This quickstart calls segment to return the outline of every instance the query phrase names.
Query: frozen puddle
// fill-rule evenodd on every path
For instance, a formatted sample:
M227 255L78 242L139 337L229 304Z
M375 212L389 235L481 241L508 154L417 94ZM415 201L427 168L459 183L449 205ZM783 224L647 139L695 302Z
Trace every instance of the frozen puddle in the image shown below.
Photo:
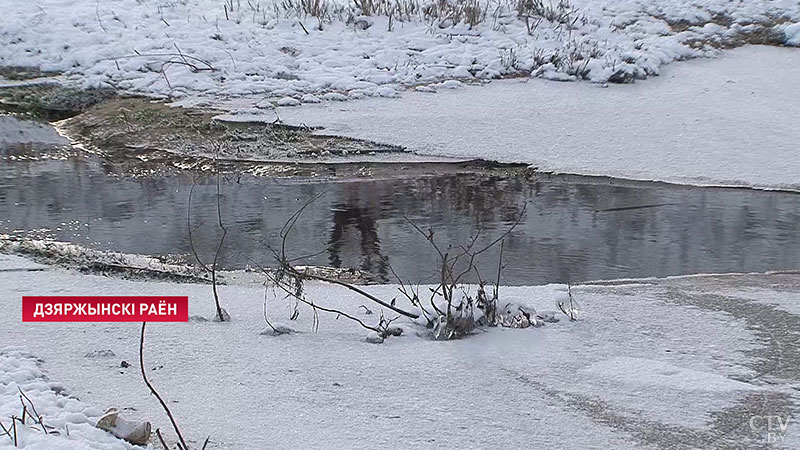
M324 133L395 144L423 154L529 163L544 171L706 185L748 186L771 189L800 190L800 160L797 156L800 86L796 68L800 66L800 50L768 47L746 47L721 53L718 59L688 61L667 66L660 77L629 85L603 87L586 83L559 83L537 79L496 81L487 86L440 91L436 94L408 92L400 99L374 99L280 109L279 114L286 123L325 127Z

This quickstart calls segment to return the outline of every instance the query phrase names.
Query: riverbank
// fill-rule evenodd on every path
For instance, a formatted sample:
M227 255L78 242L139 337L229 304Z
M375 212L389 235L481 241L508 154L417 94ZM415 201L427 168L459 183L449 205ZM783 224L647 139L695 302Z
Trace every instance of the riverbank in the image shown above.
M426 3L413 0L399 3L388 1L354 2L340 1L310 3L290 1L272 5L259 1L243 2L206 0L161 4L122 0L102 5L88 1L50 0L36 4L17 3L6 10L10 25L0 39L0 75L25 76L43 72L58 72L79 87L110 88L129 94L197 100L198 95L213 103L221 98L257 97L269 104L295 104L338 101L366 97L396 97L411 89L435 89L449 82L480 83L487 80L511 77L540 77L553 80L627 83L660 74L665 63L715 55L722 49L748 44L799 45L800 6L794 1L751 0L747 2L670 0L655 2L598 0L526 1L461 1ZM14 66L33 66L36 70L12 70Z
M796 67L800 67L800 50L753 46L725 52L716 59L689 61L669 66L661 77L628 86L601 87L582 83L555 83L543 80L494 82L490 85L435 93L411 93L394 100L371 99L339 105L318 105L300 108L279 108L279 113L285 123L324 127L325 133L393 143L420 154L466 158L484 158L502 162L527 163L541 171L709 186L731 186L800 191L800 160L797 155L800 87Z
M584 175L707 186L744 187L771 190L800 191L796 175L800 170L795 151L800 114L794 103L800 89L793 67L800 65L800 50L752 45L724 52L714 59L695 60L669 66L663 76L627 86L581 83L557 83L546 80L505 80L479 86L451 84L437 92L415 91L395 99L367 98L350 102L325 102L300 108L265 104L257 95L200 102L201 94L170 105L143 98L110 98L100 101L93 90L84 95L65 87L7 87L0 89L0 96L19 110L45 115L62 114L63 97L81 106L78 115L58 123L58 127L77 145L146 176L159 168L208 170L218 166L225 171L273 176L313 174L340 170L344 174L392 175L400 164L445 171L465 167L497 167L527 176L532 173Z

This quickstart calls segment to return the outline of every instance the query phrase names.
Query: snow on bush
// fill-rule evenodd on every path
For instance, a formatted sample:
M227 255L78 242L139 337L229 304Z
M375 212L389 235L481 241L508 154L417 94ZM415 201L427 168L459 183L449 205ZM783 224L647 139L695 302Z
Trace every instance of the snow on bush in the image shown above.
M190 0L176 2L43 0L38 2L11 2L4 8L4 24L0 36L0 66L35 66L43 70L66 72L72 81L87 86L112 86L124 91L171 97L202 94L213 96L268 95L275 98L301 98L306 94L335 93L342 96L326 100L343 100L349 97L391 95L387 88L395 90L456 79L467 81L534 74L557 80L627 81L659 73L659 67L672 61L705 55L719 46L745 43L736 37L757 28L771 29L775 24L800 20L800 3L788 0L649 0L555 0L445 0L297 2ZM796 26L786 27L787 44L800 42Z

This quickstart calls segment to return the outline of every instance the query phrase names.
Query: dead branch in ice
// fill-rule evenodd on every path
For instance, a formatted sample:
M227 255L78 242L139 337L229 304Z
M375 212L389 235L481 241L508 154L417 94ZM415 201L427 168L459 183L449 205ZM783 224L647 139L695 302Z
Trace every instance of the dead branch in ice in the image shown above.
M284 292L286 296L311 307L314 314L314 330L318 329L318 311L335 314L339 317L344 317L358 324L368 330L375 332L381 340L391 336L398 336L403 333L401 328L391 325L399 316L392 319L386 319L381 311L378 323L374 325L370 325L353 315L337 309L326 307L306 298L302 284L304 279L291 276L283 275L262 267L256 263L258 268L270 282L264 285L267 290L270 284L274 287ZM267 294L265 290L264 311L264 317L267 324L272 330L273 335L289 334L294 331L289 327L279 324L273 324L269 319L267 313Z
M279 267L274 277L282 281L286 278L295 279L293 288L302 290L302 286L297 283L306 280L315 280L344 287L385 308L415 320L420 315L402 309L389 302L383 300L350 283L320 275L308 270L299 269L291 263L298 258L288 258L286 250L289 235L305 209L324 194L324 192L309 199L294 213L285 222L279 233L281 239L280 248L274 248L271 244L267 244L267 248L271 251Z
M420 317L416 313L407 311L395 305L395 301L385 301L359 287L347 282L317 274L313 271L298 267L292 264L299 259L287 256L287 243L292 230L305 209L324 194L324 192L309 199L287 219L278 234L281 240L279 247L274 247L268 242L266 246L279 266L276 270L269 270L262 267L256 262L252 261L268 279L268 285L285 293L286 297L311 307L314 317L312 329L317 330L319 323L319 312L334 314L338 317L343 317L356 323L362 327L375 333L374 338L367 338L371 342L382 342L386 337L402 335L402 329L391 324L400 317L404 316L414 319ZM352 314L320 304L307 297L304 288L304 281L313 280L344 287L381 306L398 314L395 318L386 318L382 308L376 325L370 324ZM266 312L266 292L265 294L265 321L272 330L272 334L286 334L270 321ZM366 306L360 305L367 311L371 312Z

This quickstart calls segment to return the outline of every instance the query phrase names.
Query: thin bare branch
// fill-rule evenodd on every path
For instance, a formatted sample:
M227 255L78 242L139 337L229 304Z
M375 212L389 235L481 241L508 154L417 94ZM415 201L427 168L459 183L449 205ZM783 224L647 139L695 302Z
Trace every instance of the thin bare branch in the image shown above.
M142 322L139 350L139 360L141 373L144 381L150 391L157 399L166 413L177 435L183 449L188 449L182 434L168 406L161 396L155 389L148 379L146 373L143 356L145 336L146 322Z

